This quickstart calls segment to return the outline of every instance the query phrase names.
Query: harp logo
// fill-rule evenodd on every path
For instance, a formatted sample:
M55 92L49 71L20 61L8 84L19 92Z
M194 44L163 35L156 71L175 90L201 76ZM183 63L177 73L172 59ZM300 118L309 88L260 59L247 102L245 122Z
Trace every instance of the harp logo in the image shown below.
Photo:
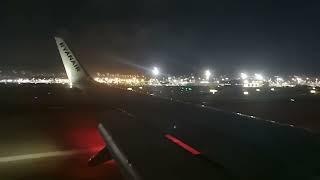
M76 70L78 72L80 72L80 66L75 59L71 52L65 44L65 43L62 42L58 44L60 45L60 46L63 51L67 56L68 57L70 62L71 62L73 66Z

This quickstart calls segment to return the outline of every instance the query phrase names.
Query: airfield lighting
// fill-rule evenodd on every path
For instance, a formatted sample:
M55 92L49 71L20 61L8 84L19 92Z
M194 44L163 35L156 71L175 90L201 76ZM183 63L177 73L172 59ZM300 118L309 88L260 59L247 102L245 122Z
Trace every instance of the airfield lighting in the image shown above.
M210 70L206 70L204 74L205 75L205 79L208 80L209 80L209 79L211 75L211 74Z
M279 82L279 81L283 81L283 78L279 77L278 76L276 80Z
M255 79L258 80L263 80L264 78L262 74L255 74Z
M315 94L316 92L317 91L313 89L311 90L310 91L311 94Z
M244 91L243 94L245 95L249 95L249 92L248 91Z
M302 78L298 77L296 79L298 84L300 84L302 82Z
M152 72L154 76L158 76L160 73L159 69L157 67L153 67Z
M245 73L241 73L240 75L241 79L243 79L244 80L248 78L248 75Z
M214 94L219 91L215 89L210 89L209 92L212 92L210 93Z

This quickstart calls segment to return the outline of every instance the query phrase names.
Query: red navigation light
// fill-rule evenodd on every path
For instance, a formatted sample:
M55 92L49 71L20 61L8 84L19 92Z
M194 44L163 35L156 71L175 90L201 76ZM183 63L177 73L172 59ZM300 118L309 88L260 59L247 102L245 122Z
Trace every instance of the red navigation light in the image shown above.
M173 136L169 134L166 134L165 137L170 140L174 143L178 145L183 148L189 152L194 155L198 155L202 153L201 152L197 150L185 143Z

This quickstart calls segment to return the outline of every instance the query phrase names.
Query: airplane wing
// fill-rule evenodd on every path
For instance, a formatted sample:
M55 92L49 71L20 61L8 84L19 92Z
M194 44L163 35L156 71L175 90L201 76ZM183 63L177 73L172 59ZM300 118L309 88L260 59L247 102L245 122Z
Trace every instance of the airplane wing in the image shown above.
M106 111L101 117L101 120L98 128L105 140L111 153L122 169L125 175L129 179L212 179L230 179L224 168L216 164L209 161L202 156L201 152L197 150L171 135L163 133L156 128L149 126L142 121L124 112L117 110Z
M166 99L136 93L110 87L103 91L109 95L106 100L109 104L108 109L99 114L99 124L98 128L107 146L89 160L89 165L97 165L111 158L117 161L126 179L263 179L282 179L286 178L295 179L310 179L319 175L320 169L318 163L320 159L320 142L317 136L305 130L285 125L265 121L252 117L224 112L210 107L198 106ZM60 38L56 38L59 51L67 72L69 80L79 88L87 89L91 84L86 82L90 78L84 70L77 59L72 54L72 63L68 55L70 50L64 50L65 42ZM92 92L92 98L99 99L99 95Z

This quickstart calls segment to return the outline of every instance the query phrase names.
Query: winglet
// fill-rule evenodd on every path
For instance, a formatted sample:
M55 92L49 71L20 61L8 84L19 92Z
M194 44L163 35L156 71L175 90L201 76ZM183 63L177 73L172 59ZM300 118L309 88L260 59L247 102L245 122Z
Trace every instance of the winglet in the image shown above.
M60 55L66 71L68 78L70 82L73 86L81 88L85 85L86 85L90 82L92 82L92 79L81 65L79 61L77 60L75 56L69 48L68 46L63 39L59 37L55 37L56 42Z

